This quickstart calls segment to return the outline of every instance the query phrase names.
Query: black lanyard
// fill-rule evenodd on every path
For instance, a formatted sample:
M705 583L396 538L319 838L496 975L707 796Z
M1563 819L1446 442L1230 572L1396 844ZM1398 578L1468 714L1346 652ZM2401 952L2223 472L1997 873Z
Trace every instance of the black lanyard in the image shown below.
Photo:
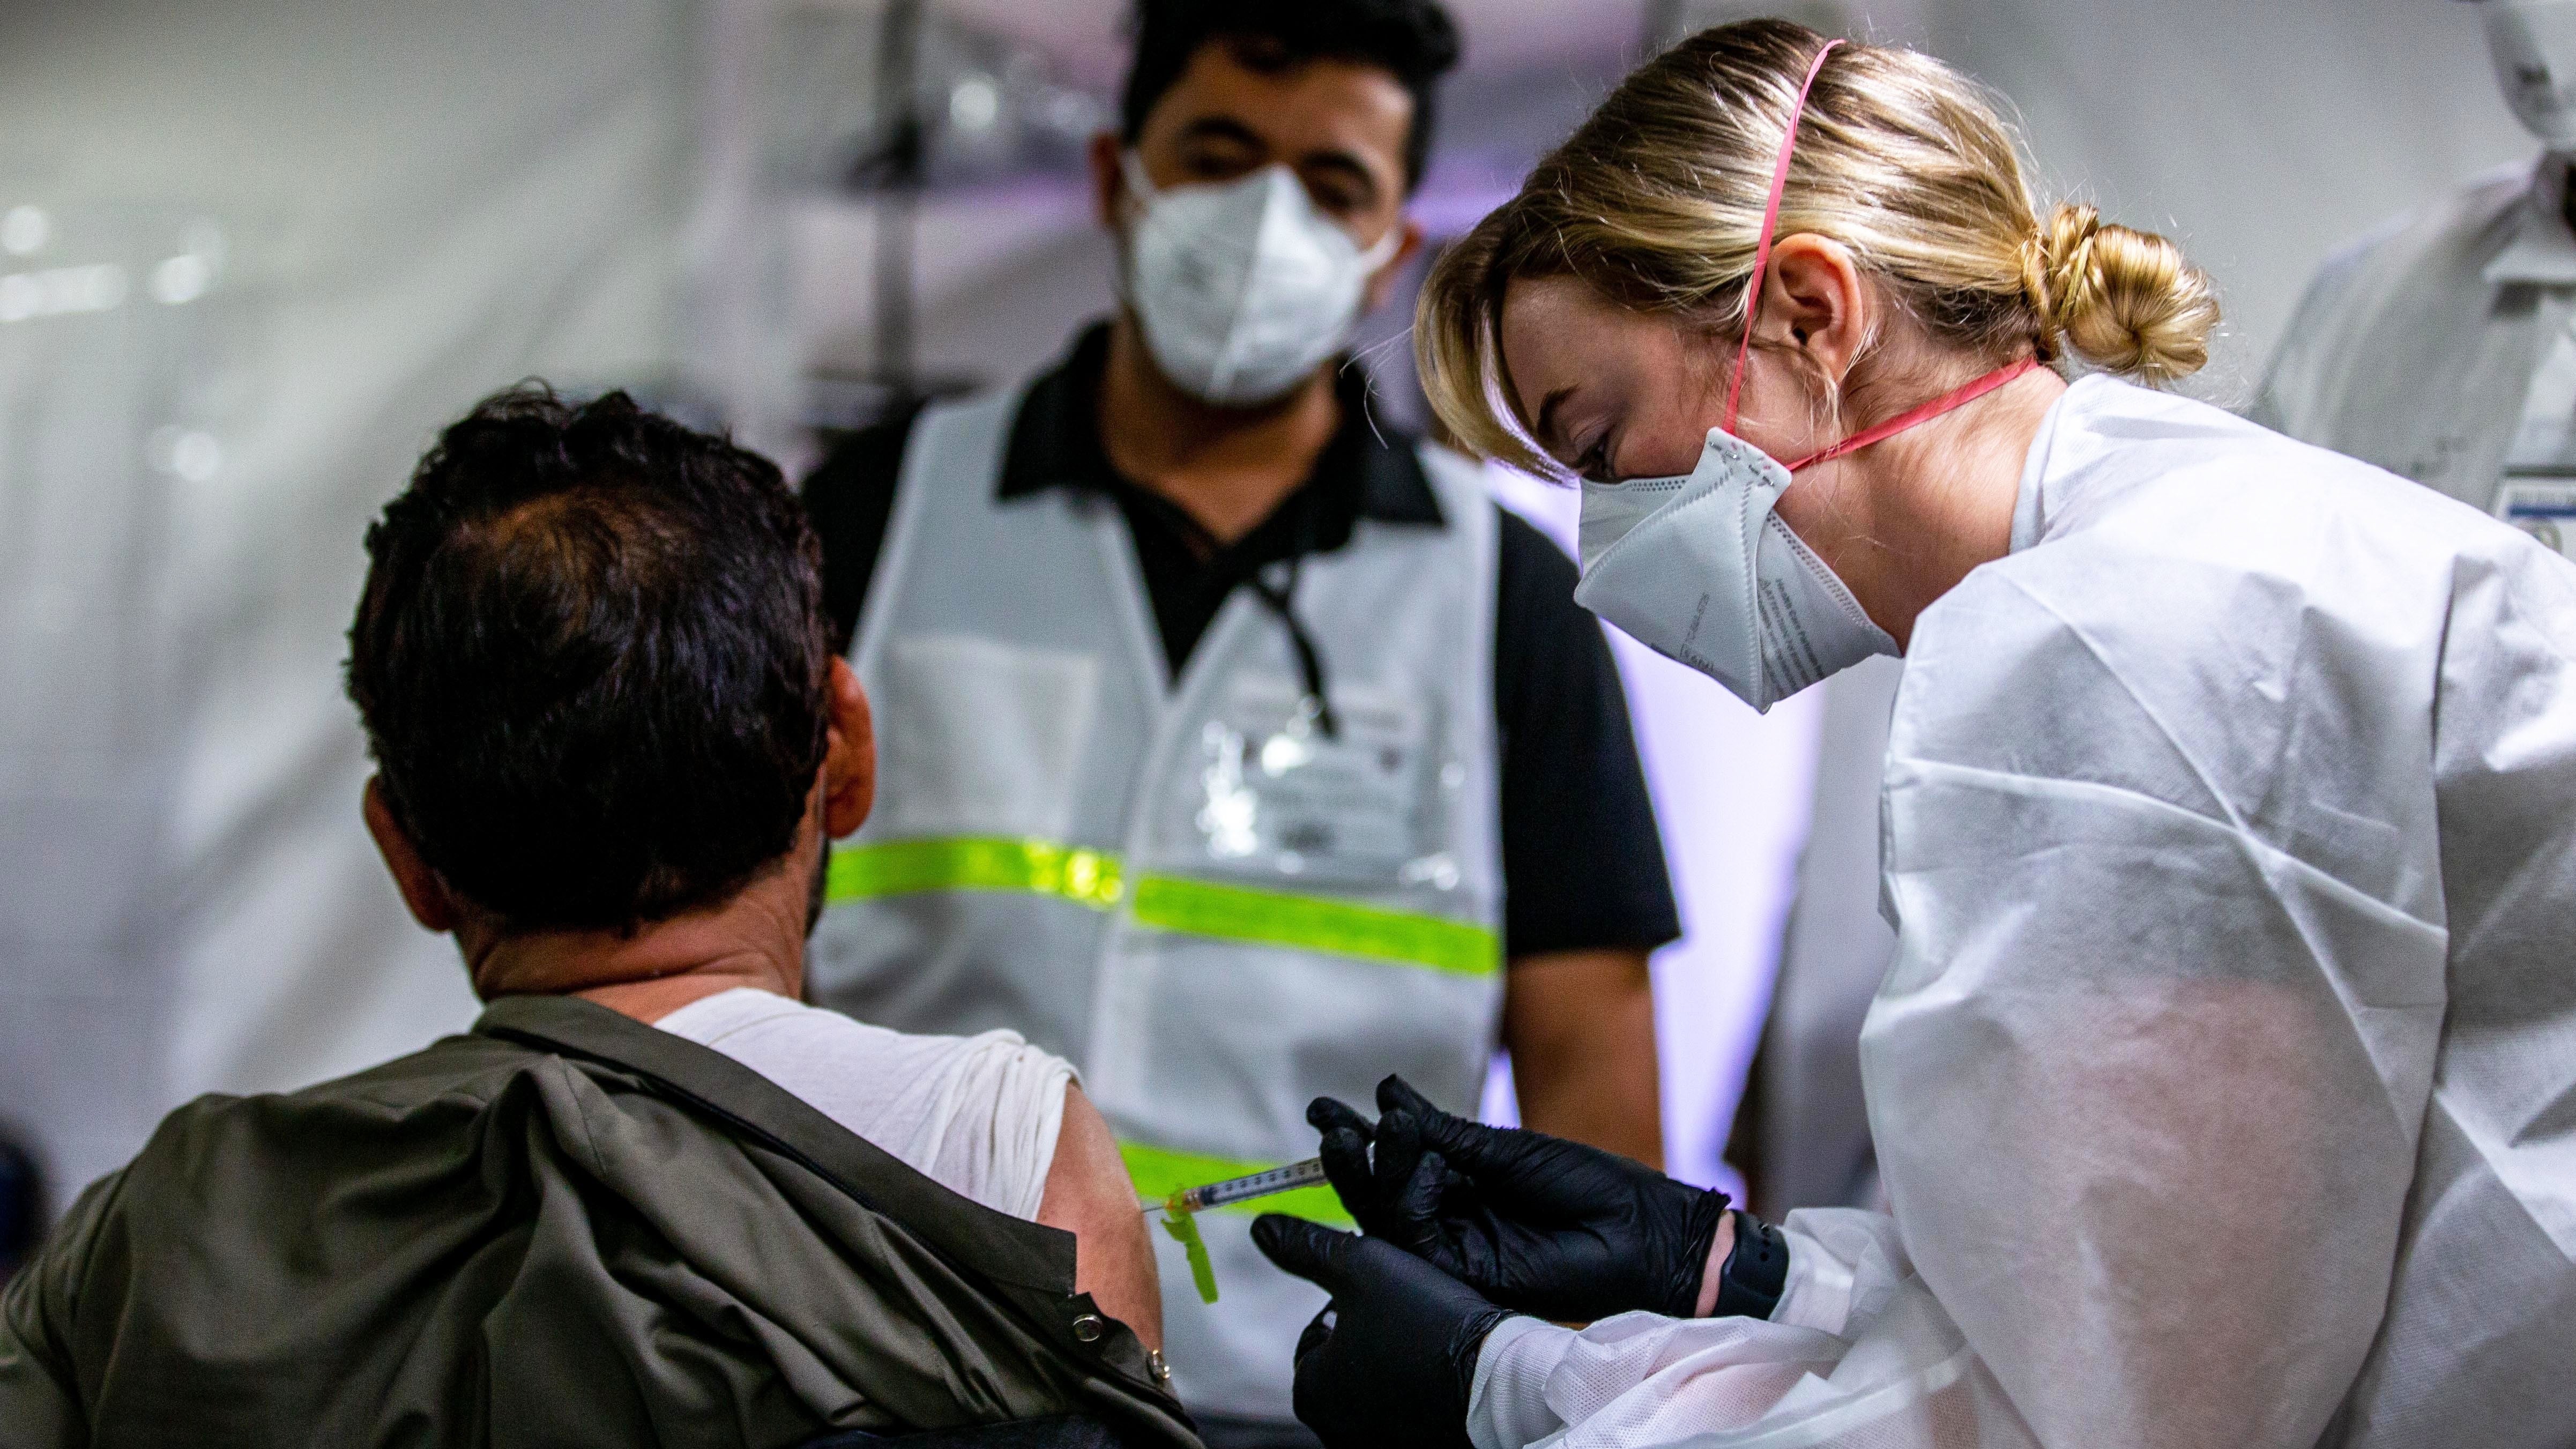
M1266 574L1267 565L1246 571L1242 580L1285 627L1300 670L1305 697L1303 707L1325 739L1338 739L1338 719L1329 699L1324 665L1319 649L1294 608L1294 596L1301 578L1303 557L1315 551L1316 521L1312 499L1293 494L1289 505L1299 508L1297 535L1291 555L1275 566L1284 568L1284 581L1274 582ZM1222 558L1226 550L1213 533L1185 509L1173 507L1172 515L1193 543L1212 563Z
M1285 585L1274 585L1257 569L1244 580L1285 626L1299 663L1308 708L1319 731L1327 739L1338 738L1338 722L1328 698L1322 661L1318 649L1293 608L1293 595L1300 579L1303 552L1287 559Z

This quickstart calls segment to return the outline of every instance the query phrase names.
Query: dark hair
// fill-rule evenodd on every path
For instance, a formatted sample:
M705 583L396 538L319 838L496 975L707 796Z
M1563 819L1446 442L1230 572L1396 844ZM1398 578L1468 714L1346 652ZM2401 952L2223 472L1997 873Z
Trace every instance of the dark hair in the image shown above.
M1337 60L1378 66L1394 74L1415 103L1405 150L1408 191L1421 182L1434 129L1435 81L1456 63L1461 48L1453 22L1436 0L1138 0L1134 21L1134 56L1122 96L1122 136L1132 146L1154 105L1171 89L1196 55L1211 42L1225 42L1239 62L1269 74L1319 60Z
M365 537L371 565L350 633L346 684L366 727L387 802L426 860L454 890L516 929L630 929L730 897L790 849L826 748L830 646L821 596L818 544L777 466L751 452L640 409L621 392L578 407L533 383L490 397L444 433Z

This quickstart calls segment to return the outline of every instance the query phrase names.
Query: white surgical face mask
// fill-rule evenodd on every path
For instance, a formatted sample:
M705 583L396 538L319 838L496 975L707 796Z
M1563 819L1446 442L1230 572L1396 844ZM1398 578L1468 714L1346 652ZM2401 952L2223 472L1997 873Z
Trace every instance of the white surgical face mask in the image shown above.
M2481 0L2486 35L2498 82L2509 107L2527 129L2554 150L2576 150L2576 0Z
M1127 296L1157 365L1173 383L1208 403L1255 406L1284 396L1345 345L1358 316L1368 280L1403 245L1401 226L1364 252L1339 225L1316 208L1292 169L1274 164L1230 182L1156 189L1132 150L1121 155L1127 183L1141 210L1127 237L1123 272Z
M1758 711L1872 655L1897 653L1896 641L1873 623L1841 580L1772 510L1791 477L1788 469L1753 445L1720 429L1710 431L1699 466L1687 476L1583 484L1578 603L1665 655L1715 678Z

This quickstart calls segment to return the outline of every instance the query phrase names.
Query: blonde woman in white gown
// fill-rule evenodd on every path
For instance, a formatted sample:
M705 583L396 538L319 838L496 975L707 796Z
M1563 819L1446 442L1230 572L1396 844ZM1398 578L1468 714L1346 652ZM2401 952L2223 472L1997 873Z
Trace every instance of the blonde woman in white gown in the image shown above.
M1299 1412L1332 1443L1834 1445L2566 1446L2576 1439L2576 568L2510 528L2401 479L2151 388L2199 367L2216 313L2208 283L2164 240L2030 202L2011 135L1974 83L1930 58L1756 21L1705 33L1645 66L1444 261L1426 289L1418 344L1435 406L1467 446L1584 485L1583 602L1646 642L1716 676L1758 707L1879 651L1906 657L1884 776L1884 900L1901 942L1862 1038L1866 1091L1892 1213L1801 1211L1775 1229L1606 1154L1445 1118L1390 1084L1376 1122L1318 1103L1328 1159L1366 1239L1274 1217L1256 1231L1273 1258L1337 1295L1299 1351Z

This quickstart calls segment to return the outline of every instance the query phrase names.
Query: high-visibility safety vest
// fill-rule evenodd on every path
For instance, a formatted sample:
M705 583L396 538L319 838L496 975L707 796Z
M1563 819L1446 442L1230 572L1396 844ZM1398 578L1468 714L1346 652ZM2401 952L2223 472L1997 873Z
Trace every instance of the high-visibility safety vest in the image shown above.
M835 848L808 971L812 999L892 1029L964 1034L1005 1026L1072 1060L1113 1128L1142 1197L1310 1157L1318 1142L1304 1111L1319 1093L1370 1108L1376 1081L1398 1071L1446 1108L1473 1113L1494 1046L1502 987L1494 652L1497 521L1474 464L1433 446L1420 449L1441 525L1359 520L1346 546L1302 560L1293 608L1324 656L1334 732L1316 725L1286 628L1245 588L1229 597L1175 682L1116 502L1072 487L1001 499L997 489L1019 393L931 408L914 427L852 657L874 706L881 762L877 811L862 832ZM1158 1232L1170 1362L1184 1402L1225 1414L1288 1419L1293 1345L1324 1295L1263 1261L1248 1239L1251 1210L1201 1220L1223 1297L1203 1306L1177 1247ZM1249 1205L1348 1224L1327 1187Z

